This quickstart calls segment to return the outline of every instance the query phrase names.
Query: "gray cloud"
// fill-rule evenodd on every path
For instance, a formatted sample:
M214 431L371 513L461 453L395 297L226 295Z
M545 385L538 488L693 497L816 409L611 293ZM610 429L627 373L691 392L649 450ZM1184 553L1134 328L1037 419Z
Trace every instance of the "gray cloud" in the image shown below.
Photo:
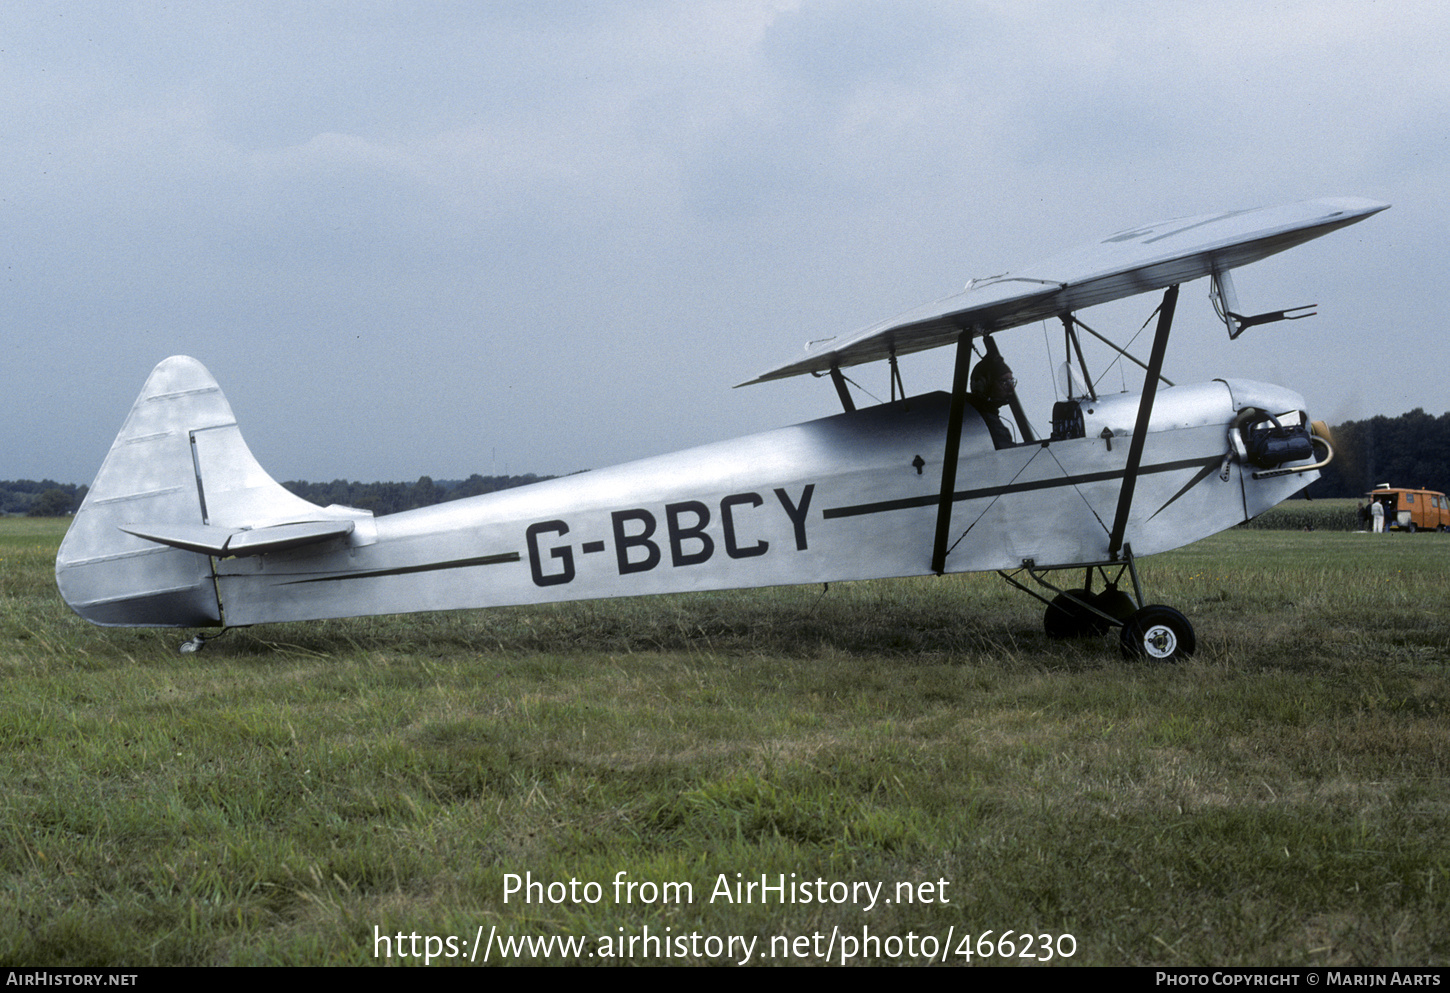
M1 475L88 481L151 365L170 353L196 354L219 376L259 457L278 478L408 478L502 471L568 472L832 412L834 392L814 379L729 390L813 338L857 328L985 276L1133 224L1186 214L1340 194L1391 200L1394 211L1239 275L1245 306L1321 305L1314 321L1255 330L1230 346L1197 287L1187 287L1169 367L1181 382L1227 374L1278 377L1334 418L1450 408L1450 387L1423 361L1446 310L1437 289L1444 251L1450 11L1433 3L1131 4L707 0L695 3L17 4L0 11L3 193L6 417L0 427ZM1027 328L1004 343L1045 420L1055 335ZM1086 319L1127 337L1154 305L1141 300ZM946 385L941 356L918 356L906 369L914 391ZM885 370L860 369L854 377L884 396Z

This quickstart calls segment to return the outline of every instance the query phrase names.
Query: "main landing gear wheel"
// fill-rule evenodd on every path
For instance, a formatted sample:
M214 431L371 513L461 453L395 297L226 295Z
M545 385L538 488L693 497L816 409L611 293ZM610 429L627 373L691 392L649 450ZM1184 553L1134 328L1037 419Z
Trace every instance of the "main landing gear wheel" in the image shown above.
M1085 589L1075 589L1057 595L1049 604L1043 618L1044 631L1050 638L1063 639L1082 637L1101 634L1107 629L1107 622L1085 608L1080 601L1090 603L1094 602L1094 595Z
M1114 627L1119 627L1122 653L1126 659L1171 662L1191 656L1196 651L1196 637L1189 621L1178 611L1163 605L1138 606L1143 599L1130 545L1125 542L1122 547L1122 559L1071 566L1037 567L1032 559L1024 559L1021 568L1013 572L999 571L999 575L1010 584L1046 605L1043 626L1048 637L1060 639L1100 635ZM1055 586L1044 577L1050 572L1078 568L1086 569L1084 587L1067 590ZM1056 594L1052 600L1019 582L1016 576L1024 572L1040 586ZM1094 571L1101 574L1105 586L1098 592L1091 592ZM1124 574L1132 579L1132 595L1118 587Z
M1092 597L1092 604L1099 610L1120 621L1125 621L1138 610L1138 605L1131 596L1117 588L1114 583Z
M1196 649L1196 638L1192 626L1184 615L1170 607L1159 605L1149 605L1135 612L1126 622L1121 631L1121 646L1124 657L1129 660L1144 659L1161 662L1174 662L1191 656Z
M1112 585L1097 593L1080 588L1061 593L1050 602L1043 618L1045 634L1055 639L1098 636L1106 632L1112 624L1100 614L1125 622L1137 609L1137 605L1130 596ZM1086 607L1094 608L1102 614L1096 613Z

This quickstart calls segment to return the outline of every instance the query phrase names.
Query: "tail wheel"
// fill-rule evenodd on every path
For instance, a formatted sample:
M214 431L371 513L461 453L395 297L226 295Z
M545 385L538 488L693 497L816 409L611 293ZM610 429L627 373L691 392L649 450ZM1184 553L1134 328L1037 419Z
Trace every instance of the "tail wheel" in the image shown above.
M1170 607L1159 605L1149 605L1135 612L1126 622L1121 632L1121 644L1124 657L1128 659L1146 659L1159 662L1173 662L1191 656L1196 649L1196 638L1192 626L1184 615Z

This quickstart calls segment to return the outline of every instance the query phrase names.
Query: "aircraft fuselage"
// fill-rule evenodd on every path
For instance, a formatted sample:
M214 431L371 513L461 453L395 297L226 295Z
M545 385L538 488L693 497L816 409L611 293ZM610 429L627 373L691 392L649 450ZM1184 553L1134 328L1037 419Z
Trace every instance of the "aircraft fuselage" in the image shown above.
M382 518L361 520L352 534L324 545L215 561L216 589L228 625L276 621L928 574L938 505L947 395L935 393L742 438ZM963 434L946 572L1019 568L1026 559L1044 567L1104 560L1138 402L1135 395L1083 403L1088 436L994 450L982 419L969 409ZM1128 530L1137 555L1149 554L1192 542L1254 516L1308 483L1314 475L1253 480L1228 456L1230 424L1239 408L1251 405L1276 412L1301 410L1303 400L1289 391L1254 383L1215 383L1164 390L1158 396Z

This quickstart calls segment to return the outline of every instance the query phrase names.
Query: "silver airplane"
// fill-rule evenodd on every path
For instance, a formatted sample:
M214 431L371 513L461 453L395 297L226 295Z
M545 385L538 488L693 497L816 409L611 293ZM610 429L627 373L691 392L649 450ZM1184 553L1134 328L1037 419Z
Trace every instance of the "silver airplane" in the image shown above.
M970 283L959 294L854 334L811 342L804 355L761 373L752 384L808 373L832 379L844 410L821 420L380 518L357 508L313 505L284 490L253 458L217 382L195 358L169 357L152 371L58 550L56 569L59 591L76 614L98 625L226 629L263 623L735 588L994 570L1045 604L1044 629L1055 638L1118 631L1125 656L1169 661L1194 652L1194 629L1181 612L1145 600L1134 559L1185 545L1254 517L1310 483L1333 455L1326 430L1308 419L1301 395L1282 387L1237 378L1158 388L1180 284L1204 277L1231 339L1252 325L1307 316L1303 307L1252 316L1239 313L1230 271L1369 217L1389 205L1361 199L1329 199L1175 220L1126 230L1040 264ZM1117 299L1164 290L1141 394L1099 394L1082 359L1080 310ZM1053 409L1051 436L1034 437L992 335L1044 320L1060 321L1083 387ZM939 346L956 348L951 390L898 398L897 356ZM856 410L842 370L860 362L890 362L892 400ZM1083 577L1066 589L1052 581L1061 569ZM1002 407L1016 420L1017 438L1002 424ZM194 652L209 639L199 634L181 647Z

